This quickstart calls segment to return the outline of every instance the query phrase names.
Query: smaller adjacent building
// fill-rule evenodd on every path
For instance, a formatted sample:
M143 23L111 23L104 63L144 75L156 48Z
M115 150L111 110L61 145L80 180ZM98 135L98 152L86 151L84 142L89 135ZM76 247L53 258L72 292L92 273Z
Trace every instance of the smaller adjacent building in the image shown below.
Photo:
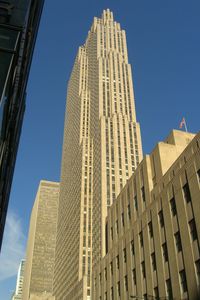
M22 300L23 285L24 279L24 274L25 260L23 259L20 264L18 271L17 277L16 288L15 292L12 298L12 300Z
M53 276L54 272L55 250L56 237L57 223L58 202L59 192L59 183L55 182L41 180L32 211L30 223L27 247L24 280L24 285L22 297L23 300L35 299L53 300L52 294L53 290Z
M200 134L195 135L185 132L173 130L165 141L158 143L150 155L146 155L109 210L106 222L106 254L95 269L93 273L92 300L134 299L186 299L195 300L200 299L200 248L199 244L200 240Z

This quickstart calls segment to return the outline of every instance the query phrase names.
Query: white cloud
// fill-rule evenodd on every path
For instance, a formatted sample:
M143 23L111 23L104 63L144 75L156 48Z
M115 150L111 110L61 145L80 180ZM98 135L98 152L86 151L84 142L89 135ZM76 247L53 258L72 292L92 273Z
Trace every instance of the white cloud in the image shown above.
M21 222L21 221L18 216L14 213L13 212L9 212L7 216L7 217L4 234L4 238L0 256L0 279L1 281L11 277L17 274L18 269L21 259L24 258L25 252L25 237L23 233Z

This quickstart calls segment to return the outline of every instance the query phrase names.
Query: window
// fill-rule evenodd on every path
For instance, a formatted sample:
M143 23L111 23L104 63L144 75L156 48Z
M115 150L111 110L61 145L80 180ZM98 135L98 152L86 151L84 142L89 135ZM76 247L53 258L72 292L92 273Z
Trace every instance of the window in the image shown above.
M199 184L200 182L200 168L197 172L198 180Z
M123 249L124 262L125 264L126 262L126 248Z
M156 263L155 252L151 254L151 259L153 272L154 271L156 270Z
M122 225L124 228L124 213L121 214Z
M200 283L200 259L198 259L195 263L197 276L198 280L198 283Z
M149 222L148 225L149 230L149 234L152 239L153 236L153 231L152 222Z
M168 256L167 245L165 242L162 246L163 256L165 262L169 261L168 260Z
M147 294L144 294L143 297L144 300L148 300Z
M154 290L154 296L155 300L159 300L159 292L158 287L155 287Z
M119 255L117 255L116 260L117 265L117 269L119 269Z
M139 234L139 238L141 247L143 247L143 236L141 231Z
M141 267L143 278L146 278L145 265L144 260L141 264Z
M182 291L184 294L187 290L187 284L185 270L183 270L179 272L181 285Z
M169 279L167 280L166 281L166 290L168 299L173 299L172 288L171 284L171 280Z
M119 298L120 296L120 281L117 282L117 288Z
M113 264L114 263L110 262L110 269L111 277L113 274Z
M187 203L191 202L191 196L189 186L187 182L183 187L183 192L184 198Z
M174 197L170 200L171 212L174 217L177 213L175 199Z
M132 276L134 285L136 285L136 270L134 268L132 271Z
M128 210L128 217L130 221L131 218L131 214L130 205L129 203L127 208Z
M141 189L141 196L144 203L146 201L145 196L145 192L144 185Z
M111 287L111 300L114 300L114 294L113 287Z
M116 232L118 235L118 220L116 220Z
M190 234L193 241L195 241L197 238L197 233L195 221L193 218L189 223L190 230Z
M176 246L178 252L182 251L182 247L180 234L179 231L174 234L176 245Z
M131 244L131 250L133 256L135 254L134 247L134 241L132 239Z
M105 280L107 280L107 269L105 267L104 272L105 276Z
M159 220L161 228L162 227L164 227L164 222L163 211L161 210L158 215L159 215Z
M113 241L113 228L111 226L111 238Z
M135 195L134 200L134 202L135 210L138 211L138 206L137 199L137 195Z
M124 278L125 290L128 291L128 279L127 274Z

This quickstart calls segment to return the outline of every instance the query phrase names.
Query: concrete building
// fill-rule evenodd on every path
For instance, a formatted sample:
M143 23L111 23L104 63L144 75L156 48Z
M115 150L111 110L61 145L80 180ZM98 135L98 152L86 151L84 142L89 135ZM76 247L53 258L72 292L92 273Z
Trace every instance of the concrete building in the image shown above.
M200 299L200 249L199 245L200 239L200 161L200 133L195 136L189 133L173 130L166 140L157 144L152 153L144 158L133 175L109 210L106 222L106 254L99 265L93 271L93 289L92 300L129 299L186 299L195 300Z
M0 251L2 242L10 191L19 141L25 108L26 94L26 88L33 52L38 30L41 15L43 7L44 0L10 0L8 1L0 1L0 87Z
M36 299L39 297L42 299L51 299L49 295L52 295L55 254L55 243L56 237L57 217L58 204L59 188L59 183L55 182L41 180L32 211L30 223L27 247L25 269L24 277L23 300Z
M142 159L142 151L139 125L136 120L133 87L131 69L128 59L125 31L121 29L120 24L113 20L113 13L109 10L104 10L101 18L95 18L84 45L79 48L68 85L66 117L65 123L63 149L59 206L55 269L54 292L57 300L90 299L91 287L91 272L93 267L105 253L105 221L107 214L107 209L114 201Z
M12 298L12 300L22 300L23 284L24 278L24 274L25 260L21 260L20 266L19 267L17 276L16 289L14 294Z

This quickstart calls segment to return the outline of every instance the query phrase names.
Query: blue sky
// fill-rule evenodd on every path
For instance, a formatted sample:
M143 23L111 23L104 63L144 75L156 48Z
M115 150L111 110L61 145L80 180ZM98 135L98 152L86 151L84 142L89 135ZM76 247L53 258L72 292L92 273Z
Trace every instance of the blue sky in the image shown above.
M0 299L5 300L10 299L11 292L15 287L16 273L20 259L24 257L30 214L40 179L59 181L65 105L67 83L76 53L79 45L83 44L93 20L93 16L100 16L103 9L110 8L114 13L115 18L127 32L129 61L132 65L137 117L141 127L144 153L149 153L158 141L163 140L173 127L178 129L181 118L185 116L189 132L199 132L200 90L199 74L200 70L200 21L199 17L200 1L171 0L165 1L156 0L148 1L142 0L138 1L102 0L69 1L61 0L57 3L53 0L47 0L43 12L32 64L27 91L27 104L11 194L5 235L0 258Z

